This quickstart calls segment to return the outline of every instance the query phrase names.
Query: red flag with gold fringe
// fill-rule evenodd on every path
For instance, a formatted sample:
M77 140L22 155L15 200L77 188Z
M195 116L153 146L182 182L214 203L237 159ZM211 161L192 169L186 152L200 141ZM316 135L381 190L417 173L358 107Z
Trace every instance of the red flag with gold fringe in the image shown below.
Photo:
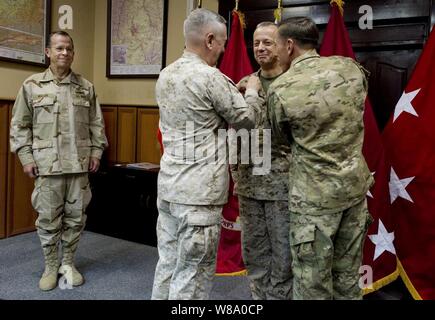
M390 200L394 217L394 230L395 240L394 245L396 249L400 274L412 296L416 299L435 299L435 211L434 207L435 191L435 101L435 33L433 29L425 46L408 83L382 135L387 155L391 161L390 182Z
M239 209L237 197L233 193L233 182L231 178L229 193L229 200L223 209L223 219L220 239L217 256L217 262L216 273L223 275L231 275L243 273L245 270L241 252L241 235L240 224L238 223L239 217ZM224 55L220 64L219 69L236 83L245 76L253 72L247 52L243 34L243 15L238 11L234 10L232 13L232 19L231 32L227 46Z

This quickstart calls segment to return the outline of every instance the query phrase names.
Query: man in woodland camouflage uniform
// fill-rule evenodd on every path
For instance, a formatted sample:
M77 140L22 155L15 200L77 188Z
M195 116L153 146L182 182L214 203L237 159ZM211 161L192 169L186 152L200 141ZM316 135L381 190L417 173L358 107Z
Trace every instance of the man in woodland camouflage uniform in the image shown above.
M293 299L362 299L362 291L358 284L364 238L371 219L367 209L366 194L373 181L362 154L363 133L363 113L367 90L367 81L362 67L352 59L341 57L320 57L315 50L318 39L318 29L310 18L299 17L289 19L281 24L277 32L277 42L279 61L286 72L269 87L268 104L273 133L291 146L292 156L289 185L290 239L294 280L293 285Z
M205 9L195 9L184 22L184 32L186 47L182 57L164 69L160 74L156 87L156 96L160 111L160 129L163 139L164 153L161 160L158 181L158 207L159 213L157 228L159 259L156 269L152 295L152 299L207 299L211 290L212 282L216 267L216 255L219 239L222 207L228 200L229 177L227 148L226 139L218 139L219 129L225 129L229 123L235 128L253 128L256 124L262 101L257 94L261 84L256 76L248 81L245 97L246 103L236 86L215 67L220 56L224 51L227 34L224 18L213 12Z
M45 270L39 283L40 290L50 290L56 287L58 273L63 274L70 285L77 286L83 284L84 279L74 266L73 260L86 219L85 210L91 199L91 191L89 185L88 172L94 172L98 170L102 154L107 142L104 131L104 123L100 107L92 84L81 76L73 72L70 68L74 57L74 46L72 38L66 32L58 31L50 35L46 54L50 59L50 66L45 72L34 75L25 80L17 96L12 113L10 139L11 151L17 153L26 174L35 180L35 188L32 194L32 204L38 214L36 225L45 258ZM59 269L58 253L59 241L62 245L62 264Z
M232 166L233 177L236 181L235 192L238 196L242 238L242 248L243 260L247 270L253 299L290 299L292 286L291 259L289 244L288 182L288 173L290 157L290 148L285 145L278 145L272 135L271 154L271 171L263 176L254 173L254 163L246 164L240 162L237 166ZM270 84L281 75L282 70L278 62L275 39L276 25L271 22L262 22L257 26L253 36L253 46L254 56L261 68L256 72L262 84L259 95L265 97ZM270 125L267 119L267 107L265 102L262 106L262 120L259 127L260 145L267 142L263 142L262 129L270 130ZM244 78L239 82L238 86L244 88L249 76Z

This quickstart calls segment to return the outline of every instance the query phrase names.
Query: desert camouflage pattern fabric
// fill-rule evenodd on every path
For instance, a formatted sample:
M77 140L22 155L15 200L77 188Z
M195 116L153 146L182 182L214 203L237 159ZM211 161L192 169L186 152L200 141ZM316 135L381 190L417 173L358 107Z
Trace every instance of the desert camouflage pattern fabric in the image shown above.
M310 50L293 61L289 70L279 77L270 87L268 93L268 110L274 135L292 147L292 160L290 165L289 196L290 211L305 214L319 214L332 213L349 208L362 200L372 184L373 180L362 153L362 146L364 134L363 121L363 112L367 91L367 81L362 67L352 59L337 56L327 57L320 57L315 50Z
M267 201L252 199L243 196L239 196L239 210L241 227L242 253L245 266L247 270L250 287L253 299L258 300L291 300L292 290L291 255L289 243L289 222L288 201Z
M57 81L49 67L45 72L33 75L25 80L19 92L13 107L10 134L11 152L17 152L21 162L24 166L35 162L41 176L88 172L90 156L100 159L107 144L104 128L104 122L100 106L96 97L93 85L81 76L72 72L62 81Z
M292 268L294 276L293 285L293 299L298 300L318 299L353 300L362 300L362 290L359 286L359 271L362 261L362 250L369 224L373 221L368 211L366 199L362 201L349 209L330 214L318 215L303 214L291 212L290 217L290 242L293 261Z
M212 287L216 266L216 257L219 240L222 206L207 205L197 206L170 203L159 198L157 202L159 213L157 224L157 231L159 260L156 268L151 300L208 300Z
M235 129L245 128L254 128L259 120L260 107L264 100L256 94L248 92L245 97L246 102L232 81L221 73L217 68L211 67L196 54L185 51L182 57L167 67L161 72L156 85L156 97L160 112L160 121L159 125L163 140L164 153L161 159L158 181L158 194L161 199L170 202L197 205L222 205L226 203L228 198L229 179L228 156L219 156L223 153L228 155L226 139L218 139L218 130L227 128L228 123Z
M260 200L277 200L288 201L288 172L291 159L290 147L283 144L279 144L272 134L271 145L271 166L270 173L263 175L253 175L253 169L255 165L253 163L245 164L241 163L240 154L239 155L239 163L235 166L231 166L232 175L235 182L235 187L234 191L238 195ZM260 145L263 146L263 129L272 130L267 115L266 100L261 106L261 120L258 125ZM266 92L262 87L258 94L262 98L266 99ZM245 86L250 76L246 76L239 83ZM253 74L261 77L260 70ZM262 166L262 163L256 166ZM261 147L260 151L264 149Z
M35 179L35 187L31 197L31 202L33 207L38 213L38 217L35 223L44 254L46 258L55 256L57 260L57 254L60 242L62 244L62 248L64 263L71 264L75 252L76 252L81 233L85 225L86 219L85 211L91 199L91 191L87 172L83 174L79 174L48 176L40 176Z

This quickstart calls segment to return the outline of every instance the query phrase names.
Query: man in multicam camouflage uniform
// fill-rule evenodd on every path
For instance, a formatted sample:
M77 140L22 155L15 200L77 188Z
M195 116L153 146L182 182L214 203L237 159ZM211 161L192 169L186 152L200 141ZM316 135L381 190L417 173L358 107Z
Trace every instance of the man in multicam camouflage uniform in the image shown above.
M358 284L363 244L371 217L368 212L365 196L373 181L362 154L363 132L363 112L367 89L367 82L363 68L352 59L341 57L320 57L315 50L318 39L318 29L310 18L296 17L282 23L277 32L277 44L280 63L286 72L270 86L268 94L269 115L273 132L292 148L292 161L290 165L289 202L290 214L290 241L292 254L293 292L293 299L361 299L363 294Z
M215 67L219 57L223 53L226 40L226 32L225 20L214 12L204 9L195 9L184 22L184 32L186 49L182 57L167 67L161 72L156 85L156 96L160 111L160 129L163 137L164 153L161 160L158 181L158 204L159 213L157 228L159 259L156 269L152 295L152 299L169 299L173 300L198 299L207 299L211 290L212 282L216 267L216 255L219 239L222 207L228 200L229 177L228 158L226 151L226 139L218 139L218 129L225 129L229 123L235 128L253 128L257 123L261 104L264 100L257 95L261 84L256 76L249 80L244 100L234 84ZM215 160L223 151L225 155L224 159Z
M102 154L107 142L104 131L104 123L100 107L92 84L81 76L70 70L74 55L74 47L72 38L65 31L51 33L45 55L50 58L50 66L45 72L34 75L25 80L17 96L12 113L10 139L11 151L17 153L26 174L35 180L35 188L32 194L32 205L38 213L36 224L45 259L45 270L38 284L41 290L50 290L56 287L58 273L63 274L70 285L78 286L84 283L83 277L75 268L73 260L81 233L85 224L85 210L91 199L91 191L89 185L88 172L94 172L98 170ZM62 245L62 264L59 269L58 252L59 241Z
M265 175L256 175L253 171L255 165L240 163L236 166L232 166L232 173L235 180L235 192L238 196L242 238L242 251L244 263L248 272L252 297L257 300L290 299L292 288L291 257L289 245L288 183L288 173L290 157L290 148L285 145L279 145L272 136L271 157L271 172ZM263 86L258 94L264 98L270 85L283 71L278 62L275 38L277 27L273 22L262 22L257 26L253 36L253 45L254 57L260 66L260 70L256 72ZM262 106L262 121L259 127L260 141L262 141L262 129L270 130L270 125L267 119L267 107L265 102ZM238 85L242 89L250 76L243 78Z

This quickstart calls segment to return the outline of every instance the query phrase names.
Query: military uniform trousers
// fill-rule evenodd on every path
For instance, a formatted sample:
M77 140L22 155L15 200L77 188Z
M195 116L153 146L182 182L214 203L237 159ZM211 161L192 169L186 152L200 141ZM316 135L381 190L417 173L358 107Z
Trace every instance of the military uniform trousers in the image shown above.
M242 196L239 196L239 209L242 234L242 252L244 263L247 269L250 286L253 299L260 300L274 300L278 299L285 300L291 299L292 289L291 255L289 241L289 214L287 201L274 201L258 200Z
M216 269L216 257L219 240L221 224L222 205L187 205L172 203L158 199L157 203L159 214L157 225L157 231L159 260L156 267L152 296L152 300L204 300L208 299L212 286L212 282Z
M91 192L87 173L81 173L77 174L71 174L47 176L40 176L35 179L35 187L31 197L32 204L38 215L35 225L42 245L43 251L45 256L50 255L53 251L57 252L59 241L62 243L62 249L73 253L76 251L81 233L85 225L86 218L85 211L91 199Z
M369 224L373 221L368 211L365 197L364 200L351 208L339 212L317 215L309 215L290 212L290 241L293 260L292 267L294 277L293 288L293 298L298 300L319 299L340 299L355 300L362 299L362 290L359 285L359 271L362 261L363 246Z

